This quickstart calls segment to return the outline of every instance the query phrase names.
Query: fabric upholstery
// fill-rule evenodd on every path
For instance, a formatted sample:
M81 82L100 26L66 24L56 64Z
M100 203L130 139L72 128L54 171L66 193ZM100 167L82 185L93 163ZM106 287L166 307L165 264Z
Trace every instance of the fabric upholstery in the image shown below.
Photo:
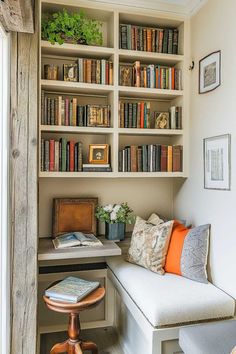
M235 304L233 299L210 283L206 284L193 281L177 275L166 273L162 276L139 266L126 262L122 256L112 257L107 260L108 265L120 283L136 304L151 324L155 327L213 319L230 317L234 315Z
M172 228L174 221L169 221L165 223L157 217L154 221L154 216L153 215L146 221L139 217L136 218L136 220L127 257L127 261L141 266L147 268L152 271L160 274L164 274L164 269L165 261L170 238L171 234ZM156 224L150 222L151 218Z
M179 336L179 343L181 347L185 354L230 354L235 346L236 344L236 320L229 320L216 323L209 324L185 328L180 329Z
M206 269L207 261L208 250L209 236L209 229L210 225L204 225L190 229L186 227L182 224L175 220L173 228L170 242L169 247L166 258L165 271L171 273L177 274L199 282L207 283L207 273Z

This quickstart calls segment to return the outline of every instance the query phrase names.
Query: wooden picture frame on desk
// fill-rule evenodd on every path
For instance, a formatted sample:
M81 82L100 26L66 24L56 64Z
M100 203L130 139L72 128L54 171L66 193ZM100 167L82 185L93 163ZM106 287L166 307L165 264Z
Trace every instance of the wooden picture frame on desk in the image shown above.
M90 233L97 235L97 220L95 214L98 203L98 198L53 198L53 209L52 232L52 236L55 237L65 233L79 231L89 234Z

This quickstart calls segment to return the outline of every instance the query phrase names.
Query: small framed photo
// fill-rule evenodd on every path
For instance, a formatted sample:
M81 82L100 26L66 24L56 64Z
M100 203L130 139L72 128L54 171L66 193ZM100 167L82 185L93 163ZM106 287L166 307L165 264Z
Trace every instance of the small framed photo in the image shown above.
M67 81L74 82L78 81L78 71L77 64L63 64L64 81Z
M169 112L154 112L154 128L157 129L169 129L169 124L170 116Z
M230 150L231 138L230 134L220 135L221 136L212 137L204 139L204 188L207 189L230 190L230 178L231 168L230 163L231 155Z
M199 61L199 92L200 94L207 93L207 92L215 90L221 83L221 51L217 51L208 55Z
M109 145L107 144L90 144L89 147L89 163L93 164L108 164L109 162Z

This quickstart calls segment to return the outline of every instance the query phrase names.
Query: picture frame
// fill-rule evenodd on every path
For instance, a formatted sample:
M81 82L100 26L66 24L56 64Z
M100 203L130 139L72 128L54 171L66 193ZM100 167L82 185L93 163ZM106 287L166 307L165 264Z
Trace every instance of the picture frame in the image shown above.
M109 145L107 144L90 144L89 147L89 163L94 164L108 164L109 162Z
M220 86L221 82L221 50L213 52L212 53L206 56L199 61L199 94L203 94L214 90L218 87Z
M207 189L226 190L230 190L231 176L231 135L229 134L222 135L203 139L204 149L204 188Z
M79 81L78 80L78 68L77 64L63 64L63 75L64 81L75 82Z
M95 215L98 202L98 198L94 197L95 198L54 198L53 201L52 224L52 237L54 238L62 234L67 233L73 232L80 231L87 234L91 233L96 236L97 232L97 220Z
M154 112L154 128L157 129L169 129L169 126L170 116L169 112Z

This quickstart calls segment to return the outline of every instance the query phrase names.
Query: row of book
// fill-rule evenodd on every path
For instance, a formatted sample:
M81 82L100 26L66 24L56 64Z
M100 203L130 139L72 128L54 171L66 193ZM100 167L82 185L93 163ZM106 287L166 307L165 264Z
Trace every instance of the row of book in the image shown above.
M60 96L52 97L45 94L44 90L42 90L41 101L41 125L53 125L76 126L101 126L110 127L110 105L96 105L92 104L84 105L78 105L78 101L77 97L68 97Z
M178 29L174 28L154 28L150 27L136 26L129 24L120 24L119 39L119 45L121 49L135 50L153 52L173 54L178 54Z
M127 146L123 149L119 151L119 172L182 172L182 150L183 150L181 145L177 145L169 146L156 144L158 145L145 145L137 146L135 145Z
M60 140L56 140L52 139L49 140L41 139L41 171L48 171L52 172L56 171L67 172L82 172L82 142L76 142L73 140L68 141L66 138L61 138Z
M87 83L99 84L108 85L113 85L113 63L114 62L103 59L89 59L79 58L78 61L78 82Z
M150 102L146 101L133 102L119 101L119 128L132 128L165 129L181 129L182 125L182 107L171 106L170 112L159 112L155 111L150 114Z
M119 74L121 86L127 86L142 87L162 89L181 90L182 88L182 70L172 67L168 67L157 65L152 64L148 65L141 65L140 61L135 61L133 65L120 65L120 70Z

